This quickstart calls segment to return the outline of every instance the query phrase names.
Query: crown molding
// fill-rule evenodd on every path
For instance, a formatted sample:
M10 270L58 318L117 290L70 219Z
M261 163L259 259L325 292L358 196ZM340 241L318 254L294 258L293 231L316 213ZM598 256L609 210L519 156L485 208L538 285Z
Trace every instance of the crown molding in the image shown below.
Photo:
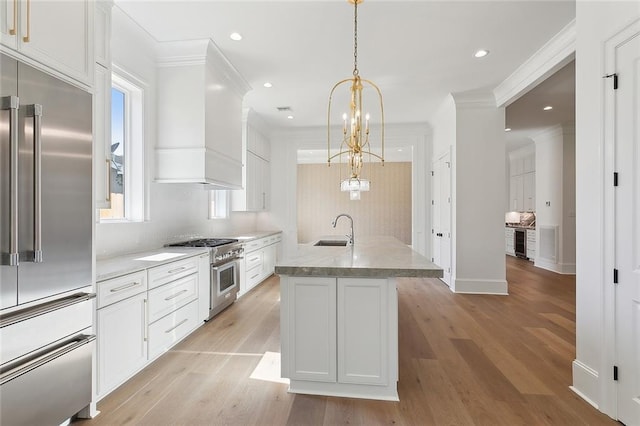
M575 18L552 38L548 42L521 65L499 85L493 91L497 105L506 107L575 58L577 31Z

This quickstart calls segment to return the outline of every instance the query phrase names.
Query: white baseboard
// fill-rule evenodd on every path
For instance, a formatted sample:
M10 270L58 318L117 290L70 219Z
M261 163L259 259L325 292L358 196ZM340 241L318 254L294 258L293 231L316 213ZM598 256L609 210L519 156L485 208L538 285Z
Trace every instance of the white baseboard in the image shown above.
M552 261L537 257L534 262L534 266L554 272L559 274L568 275L576 275L576 267L575 263L568 264L564 264L556 263Z
M451 290L456 293L475 294L508 295L508 284L506 280L459 279L457 277L453 282L453 286L451 286Z
M582 398L597 409L599 409L599 406L597 402L598 388L598 372L576 359L572 362L573 385L569 388Z

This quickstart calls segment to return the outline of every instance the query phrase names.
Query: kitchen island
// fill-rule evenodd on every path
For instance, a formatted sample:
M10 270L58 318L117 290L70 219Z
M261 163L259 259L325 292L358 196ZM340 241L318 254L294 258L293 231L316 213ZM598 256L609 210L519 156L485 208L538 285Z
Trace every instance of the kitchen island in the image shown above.
M398 326L397 277L443 277L443 270L393 237L362 237L351 247L300 245L295 253L276 264L275 272L280 275L281 297L281 375L290 379L290 392L296 393L398 401Z

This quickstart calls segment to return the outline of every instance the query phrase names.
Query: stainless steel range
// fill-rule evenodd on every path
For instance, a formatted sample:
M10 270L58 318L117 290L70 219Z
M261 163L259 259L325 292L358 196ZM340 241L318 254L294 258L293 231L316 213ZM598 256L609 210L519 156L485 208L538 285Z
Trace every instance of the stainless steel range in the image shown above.
M237 239L224 239L209 238L205 239L198 239L172 244L169 246L188 247L211 247L211 274L210 303L208 321L234 302L236 299L239 288L240 274L240 260L244 252L243 246L239 243Z

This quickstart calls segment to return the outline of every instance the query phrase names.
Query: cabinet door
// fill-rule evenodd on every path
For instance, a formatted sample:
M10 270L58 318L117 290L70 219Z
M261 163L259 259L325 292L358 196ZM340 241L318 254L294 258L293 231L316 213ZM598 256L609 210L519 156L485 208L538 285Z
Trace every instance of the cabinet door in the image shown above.
M523 194L524 210L530 212L536 211L535 200L535 173L528 173L523 176Z
M94 166L94 183L95 207L106 209L110 208L110 170L111 154L110 150L111 142L111 72L107 69L99 65L95 66L95 82L93 102Z
M146 307L146 292L101 309L97 310L97 362L98 366L97 395L102 397L129 378L146 364L147 360Z
M0 42L4 45L14 49L16 49L18 44L18 37L19 13L20 9L17 3L12 0L0 0Z
M87 0L65 1L33 1L20 0L18 42L18 49L26 55L53 68L58 71L79 81L91 84L93 80L93 57L91 56L93 39L92 28L94 8L94 2ZM31 4L29 9L26 4Z
M386 385L389 377L388 373L389 357L389 315L388 280L382 279L337 278L337 325L338 382L343 383Z
M336 278L290 276L286 278L288 282L287 308L289 317L287 322L289 330L288 344L290 345L289 354L288 377L293 380L304 380L335 383L337 376L336 341Z

